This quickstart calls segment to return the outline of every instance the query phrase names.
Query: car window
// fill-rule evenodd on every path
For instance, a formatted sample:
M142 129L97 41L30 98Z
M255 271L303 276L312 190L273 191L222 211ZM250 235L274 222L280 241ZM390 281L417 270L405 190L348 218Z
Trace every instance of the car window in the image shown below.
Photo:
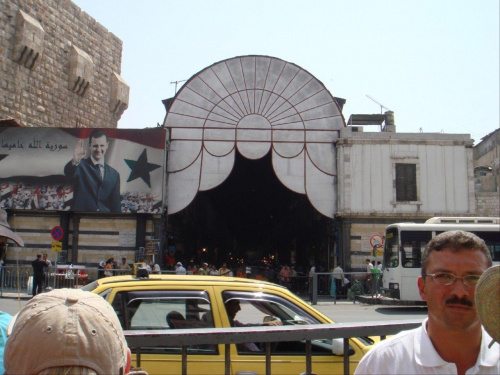
M225 291L223 295L229 322L233 327L252 326L261 326L272 320L280 320L283 325L299 325L320 324L321 322L292 302L282 297L270 294L263 293L239 292L231 292ZM312 340L312 355L337 355L342 355L343 347L343 340ZM271 345L271 351L273 354L286 355L296 355L305 353L306 347L305 341L298 341L294 342L276 342ZM264 343L247 343L237 345L238 354L262 354L265 348ZM355 353L351 349L350 354Z
M124 330L143 330L176 329L214 328L213 316L209 298L207 293L203 291L135 291L120 291L115 294L112 303ZM188 354L212 354L217 353L217 347L213 345L198 345L188 347ZM180 353L181 347L167 346L160 348L146 348L148 352L170 353L175 354Z
M223 296L225 302L235 299L239 300L241 310L237 314L238 321L244 324L263 324L265 319L276 318L280 320L285 324L319 324L321 322L299 307L286 299L282 297L264 293L234 292L225 292Z

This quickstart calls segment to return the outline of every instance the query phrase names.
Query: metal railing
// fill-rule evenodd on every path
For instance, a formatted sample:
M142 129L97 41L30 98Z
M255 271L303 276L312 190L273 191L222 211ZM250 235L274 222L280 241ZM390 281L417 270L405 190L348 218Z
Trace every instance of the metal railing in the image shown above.
M301 375L313 375L312 350L311 340L326 339L343 339L343 374L349 374L350 363L349 358L349 339L354 337L373 336L380 336L382 340L388 335L392 335L401 331L419 327L422 323L417 320L402 320L395 323L377 321L373 322L365 322L362 326L358 323L326 324L299 326L240 327L228 328L190 329L134 331L124 331L129 348L136 350L136 367L141 369L141 350L148 347L162 347L167 342L175 342L177 346L181 347L181 361L182 375L188 374L189 367L188 358L188 347L192 345L224 345L224 369L222 373L226 375L231 375L231 360L230 345L252 342L260 342L265 343L265 375L272 375L272 362L271 343L286 341L305 341L306 345L304 368Z
M100 277L103 270L93 267L85 268L83 274L81 269L69 269L67 264L58 268L52 267L45 276L43 287L51 289L68 288L74 288L82 286ZM32 282L33 270L30 265L7 265L0 267L0 296L6 293L27 294L32 295ZM122 275L131 274L132 270L123 270L117 269L112 271L114 275Z
M365 272L344 272L344 277L349 279L349 284L345 285L340 293L331 294L331 286L333 276L331 272L313 273L309 278L309 297L313 305L317 305L318 296L323 295L329 295L334 298L334 302L336 303L337 297L343 297L351 300L355 303L357 295L371 295L372 297L377 296L380 292L382 278L382 274L369 274ZM350 288L353 293L348 293Z

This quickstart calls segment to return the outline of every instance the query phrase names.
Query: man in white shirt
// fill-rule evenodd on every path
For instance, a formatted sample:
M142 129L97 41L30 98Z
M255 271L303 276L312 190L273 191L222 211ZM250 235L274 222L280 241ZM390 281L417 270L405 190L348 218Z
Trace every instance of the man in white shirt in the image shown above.
M186 270L183 266L181 262L177 262L175 270L176 274L182 275L186 275Z
M500 374L500 346L497 342L489 346L492 339L482 326L475 307L475 286L482 273L492 265L491 255L483 240L471 233L462 231L450 231L438 235L429 242L422 256L422 275L418 280L418 287L422 300L427 301L428 317L420 328L403 332L377 345L364 356L357 367L355 374Z

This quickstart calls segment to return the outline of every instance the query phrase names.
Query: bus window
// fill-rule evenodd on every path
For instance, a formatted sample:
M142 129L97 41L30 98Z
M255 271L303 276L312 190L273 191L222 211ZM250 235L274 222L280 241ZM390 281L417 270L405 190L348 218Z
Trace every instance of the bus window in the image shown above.
M427 244L431 239L432 235L432 231L401 231L401 263L404 268L421 268L421 256Z
M398 267L399 265L398 241L399 237L397 228L391 228L387 231L386 235L384 253L384 268L391 268Z
M500 261L500 237L498 232L492 231L481 231L469 230L485 241L486 244L490 251L491 256L494 264L498 264ZM439 231L435 233L438 234L443 233L443 231Z

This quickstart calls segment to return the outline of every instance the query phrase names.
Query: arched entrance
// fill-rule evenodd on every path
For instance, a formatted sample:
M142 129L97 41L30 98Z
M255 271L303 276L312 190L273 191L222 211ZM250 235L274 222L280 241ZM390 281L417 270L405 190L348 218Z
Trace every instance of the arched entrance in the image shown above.
M336 142L341 128L345 126L344 119L335 100L322 83L308 72L294 64L276 58L264 56L241 56L219 62L203 70L188 80L174 98L169 108L165 123L170 132L170 146L168 152L167 202L169 216L178 213L190 205L199 193L210 191L223 183L232 172L238 155L249 160L267 160L280 183L292 192L303 195L317 212L327 218L333 218L336 208Z

